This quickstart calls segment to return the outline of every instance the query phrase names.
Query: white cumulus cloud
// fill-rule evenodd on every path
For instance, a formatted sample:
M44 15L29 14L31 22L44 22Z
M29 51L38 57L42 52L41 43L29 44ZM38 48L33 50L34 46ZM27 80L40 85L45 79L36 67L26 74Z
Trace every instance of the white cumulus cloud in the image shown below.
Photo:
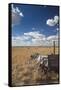
M58 40L58 35L54 35L47 37L47 40L56 41Z
M12 46L53 46L53 41L55 41L55 45L58 46L58 35L53 35L46 37L43 33L42 35L39 31L35 31L33 32L29 32L25 33L21 36L18 36L12 37Z
M11 8L12 12L11 10L12 16L12 25L18 24L20 21L22 16L23 17L25 16L23 14L18 7L14 7L13 3L11 6Z
M59 18L58 16L54 16L54 18L48 19L46 22L46 24L50 26L54 26L58 24Z
M30 32L24 33L24 35L29 36L35 39L40 39L45 38L45 35L39 33L41 32L38 31L32 31L34 32Z
M13 36L12 39L12 46L26 46L26 39L27 40L31 37L27 36L21 35L23 36ZM28 45L30 43L28 42L27 42Z

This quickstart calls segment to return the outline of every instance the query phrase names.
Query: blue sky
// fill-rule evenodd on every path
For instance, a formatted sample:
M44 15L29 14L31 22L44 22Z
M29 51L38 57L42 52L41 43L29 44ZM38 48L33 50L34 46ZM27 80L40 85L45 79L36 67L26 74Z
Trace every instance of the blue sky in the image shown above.
M15 4L11 4L12 20L12 45L15 46L43 46L41 45L47 46L48 44L48 46L52 45L52 42L53 40L56 41L56 45L58 41L58 36L57 34L59 30L59 23L58 25L59 19L59 7L57 6L45 6L37 5L39 6L33 5L25 5Z

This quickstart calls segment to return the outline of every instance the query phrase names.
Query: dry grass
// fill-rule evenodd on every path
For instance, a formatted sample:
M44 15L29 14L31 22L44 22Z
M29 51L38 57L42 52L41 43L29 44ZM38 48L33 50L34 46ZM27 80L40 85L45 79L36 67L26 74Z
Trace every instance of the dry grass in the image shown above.
M37 63L35 60L31 60L30 56L35 53L39 53L41 55L46 55L54 53L53 52L53 47L16 47L14 48L13 46L12 51L12 84L13 86L26 85L40 84L45 83L43 82L49 80L47 79L52 80L56 80L57 82L58 78L58 74L54 72L47 72L49 73L45 74L41 67L40 68L38 63L37 65ZM58 48L56 48L56 55L58 52Z

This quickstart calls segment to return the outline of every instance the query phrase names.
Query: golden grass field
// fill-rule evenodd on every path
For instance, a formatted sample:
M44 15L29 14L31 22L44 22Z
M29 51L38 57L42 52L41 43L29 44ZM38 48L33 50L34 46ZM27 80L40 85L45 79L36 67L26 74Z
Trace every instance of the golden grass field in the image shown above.
M39 53L41 55L48 55L53 54L53 47L12 47L12 86L16 86L27 85L33 85L40 84L44 83L44 80L47 85L48 81L47 83L48 79L52 80L55 81L53 80L58 80L58 74L53 71L49 72L47 73L49 74L45 74L43 70L42 70L40 66L39 68L39 63L37 64L38 63L34 60L33 59L32 61L30 56L35 53ZM55 53L58 54L58 47L55 48Z

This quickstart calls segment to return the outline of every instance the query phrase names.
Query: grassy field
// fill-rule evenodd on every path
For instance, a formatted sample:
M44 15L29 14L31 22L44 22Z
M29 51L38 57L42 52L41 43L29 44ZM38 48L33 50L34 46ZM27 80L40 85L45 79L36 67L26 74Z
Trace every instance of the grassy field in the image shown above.
M39 63L37 64L38 63L34 60L31 60L31 55L37 53L39 53L41 55L48 55L53 54L53 49L54 51L53 47L12 47L12 85L15 86L28 85L41 84L45 83L46 85L49 81L47 80L51 80L56 81L58 80L58 74L53 71L49 72L46 74L44 72L40 66L39 68ZM58 47L55 48L55 53L58 54Z

